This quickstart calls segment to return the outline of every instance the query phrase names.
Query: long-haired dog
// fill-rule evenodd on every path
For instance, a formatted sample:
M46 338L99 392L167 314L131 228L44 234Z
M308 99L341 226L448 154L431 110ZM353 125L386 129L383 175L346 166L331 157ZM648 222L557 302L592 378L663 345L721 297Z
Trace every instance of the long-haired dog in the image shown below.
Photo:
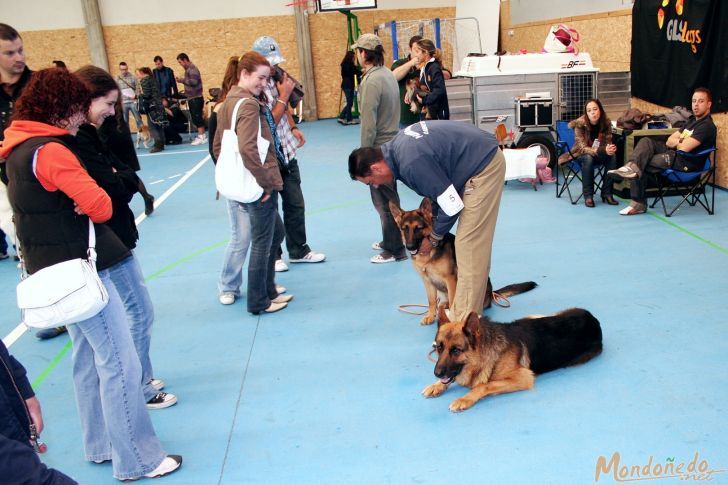
M457 283L457 264L455 250L455 236L450 233L446 234L440 244L426 255L418 253L422 241L432 233L432 210L429 198L424 198L419 208L412 211L404 211L393 202L389 203L390 210L402 234L404 244L410 253L413 265L422 279L426 290L428 301L428 311L421 321L423 325L431 324L435 318L438 302L445 304L453 302ZM494 293L501 297L505 298L529 291L536 287L536 283L531 281L509 285L494 291L488 278L486 297L484 303L484 308L489 307Z
M437 361L434 372L439 381L425 388L421 393L426 397L439 397L453 381L470 388L469 392L451 403L449 409L454 412L464 411L486 396L531 389L534 385L536 375L557 369L585 363L602 352L602 331L598 320L586 310L577 308L565 310L550 316L534 315L517 320L509 324L495 322L472 313L462 322L450 322L441 305L433 352L437 352Z
M150 134L148 126L144 125L138 128L136 139L136 148L140 148L142 144L145 148L149 148L152 146L153 142L152 138Z
M410 111L415 114L422 113L425 115L425 119L430 119L430 117L426 106L425 106L417 99L417 95L423 97L429 93L429 90L425 84L421 83L418 78L411 78L406 81L405 102L410 105Z

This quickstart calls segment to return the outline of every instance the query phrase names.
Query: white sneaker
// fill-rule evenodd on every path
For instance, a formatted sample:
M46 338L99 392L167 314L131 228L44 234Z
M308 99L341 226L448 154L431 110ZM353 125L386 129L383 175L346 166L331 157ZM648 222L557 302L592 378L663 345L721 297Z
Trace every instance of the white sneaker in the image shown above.
M181 466L182 462L182 456L178 455L167 455L160 464L159 466L149 473L144 475L145 478L159 478L174 472Z
M160 391L165 388L165 383L162 379L152 378L149 382L149 383L152 387L158 391Z
M312 250L301 258L295 259L289 257L289 262L294 263L316 263L323 262L326 258L325 254L316 252Z
M171 406L177 403L177 398L174 394L162 392L158 392L154 397L147 401L146 405L147 409L163 409Z
M281 294L286 293L287 289L283 286L281 285L277 285L276 283L276 290L278 294Z
M207 142L207 135L199 135L199 133L191 143L191 145L200 145Z
M282 259L278 259L275 263L275 271L278 272L284 272L289 270L287 269L289 269L287 265Z
M230 305L234 303L236 298L234 293L230 292L224 292L219 295L219 302L224 305Z

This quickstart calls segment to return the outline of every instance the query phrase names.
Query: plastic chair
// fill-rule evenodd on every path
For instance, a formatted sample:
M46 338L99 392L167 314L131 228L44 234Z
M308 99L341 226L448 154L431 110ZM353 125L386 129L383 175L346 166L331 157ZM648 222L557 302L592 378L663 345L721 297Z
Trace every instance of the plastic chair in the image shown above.
M656 196L650 207L654 208L658 201L661 202L665 216L670 218L686 201L691 207L699 203L710 215L714 215L715 203L715 171L714 154L717 148L713 147L696 153L677 151L677 156L695 160L697 162L704 159L704 164L702 170L695 172L682 172L671 169L665 169L656 173L652 174L656 183L658 191ZM665 202L665 196L682 196L681 200L669 212ZM706 187L709 183L712 190L710 199L707 198Z
M556 146L557 154L556 185L556 197L560 198L566 190L572 204L577 204L583 195L582 184L582 169L581 162L575 157L571 151L575 141L574 131L568 126L568 122L564 120L557 120L555 125L557 136ZM605 173L605 166L602 164L596 164L596 172L594 177L595 189L595 193L601 190ZM579 180L578 196L572 193L570 186L574 180ZM568 153L570 158L566 163L558 163L558 159L563 153ZM565 180L560 188L559 180L560 174Z

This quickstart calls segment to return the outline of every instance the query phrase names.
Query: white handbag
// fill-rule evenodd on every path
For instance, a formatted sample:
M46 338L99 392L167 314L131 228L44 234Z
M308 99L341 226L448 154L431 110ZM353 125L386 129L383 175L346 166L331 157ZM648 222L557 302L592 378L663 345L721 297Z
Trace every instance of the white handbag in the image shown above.
M235 129L238 109L247 98L242 98L236 104L232 113L231 128L224 130L222 138L220 151L215 168L215 181L218 192L228 199L244 203L254 202L262 196L264 190L257 182L253 174L245 167L239 148L238 139ZM264 164L270 142L262 137L260 119L258 119L259 125L257 140L257 145L261 164Z
M58 263L42 269L28 276L23 263L23 278L16 288L18 306L21 310L22 322L32 328L43 329L76 323L87 319L99 313L106 305L109 299L108 294L96 271L95 232L92 223L89 219L89 238L88 259L79 258Z

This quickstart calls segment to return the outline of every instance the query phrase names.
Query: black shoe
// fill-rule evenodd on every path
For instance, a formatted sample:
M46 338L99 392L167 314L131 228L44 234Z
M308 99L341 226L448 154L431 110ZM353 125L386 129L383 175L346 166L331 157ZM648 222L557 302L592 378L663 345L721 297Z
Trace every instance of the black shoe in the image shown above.
M164 147L157 146L153 146L149 151L150 154L159 152L164 150Z
M64 325L59 327L54 327L41 330L36 333L36 336L38 339L45 340L54 338L68 331Z
M155 199L153 196L149 195L148 197L144 197L145 211L145 215L149 216L150 215L154 212L154 203Z
M602 196L601 198L603 203L605 203L609 205L618 205L618 202L614 199L612 195L607 195L609 196Z
M593 197L585 197L585 206L590 208L594 208L595 207L595 203L594 202Z
M4 252L0 253L0 260L8 259L9 258L9 254L8 256L7 252Z

